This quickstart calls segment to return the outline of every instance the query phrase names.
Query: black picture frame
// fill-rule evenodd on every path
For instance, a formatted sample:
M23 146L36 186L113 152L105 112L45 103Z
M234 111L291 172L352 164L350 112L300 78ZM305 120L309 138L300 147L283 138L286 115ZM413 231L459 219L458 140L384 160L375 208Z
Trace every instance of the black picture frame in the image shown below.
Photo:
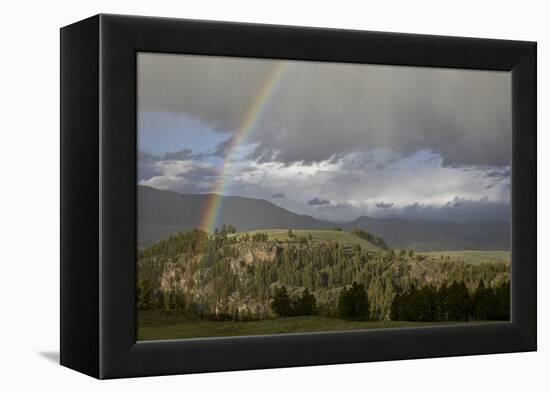
M111 378L344 363L528 351L537 349L536 158L536 43L530 42L278 26L112 15L101 14L62 28L61 33L61 364L97 378ZM512 75L512 104L513 142L512 165L512 201L511 322L468 326L464 325L357 331L136 342L136 53L140 51L248 57L511 71Z

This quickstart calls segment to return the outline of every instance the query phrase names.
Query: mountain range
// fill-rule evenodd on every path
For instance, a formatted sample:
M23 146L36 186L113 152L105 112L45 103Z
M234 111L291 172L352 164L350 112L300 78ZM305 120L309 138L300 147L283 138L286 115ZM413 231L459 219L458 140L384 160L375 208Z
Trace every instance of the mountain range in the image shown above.
M412 249L419 251L475 249L480 250L508 250L510 246L510 223L498 221L474 221L460 222L390 218L375 218L363 216L347 223L341 224L320 220L310 216L293 213L266 200L234 196L222 196L222 201L216 225L234 224L238 231L246 231L266 229L333 229L338 226L345 230L362 229L382 237L390 247ZM138 185L138 244L140 248L146 247L172 234L193 228L198 227L210 195L206 194L184 194Z

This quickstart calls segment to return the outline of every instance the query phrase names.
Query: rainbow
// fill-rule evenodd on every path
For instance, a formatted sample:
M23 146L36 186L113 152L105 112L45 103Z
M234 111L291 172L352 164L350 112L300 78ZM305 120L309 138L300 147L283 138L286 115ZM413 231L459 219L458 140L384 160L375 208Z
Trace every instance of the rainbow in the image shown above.
M217 177L218 179L207 199L200 222L199 228L210 233L214 231L222 203L222 196L226 183L227 174L231 167L231 163L234 155L237 150L243 143L253 130L265 111L271 98L276 91L282 79L284 71L287 66L288 62L282 61L276 63L270 71L259 92L246 111L240 126L227 147L223 164Z

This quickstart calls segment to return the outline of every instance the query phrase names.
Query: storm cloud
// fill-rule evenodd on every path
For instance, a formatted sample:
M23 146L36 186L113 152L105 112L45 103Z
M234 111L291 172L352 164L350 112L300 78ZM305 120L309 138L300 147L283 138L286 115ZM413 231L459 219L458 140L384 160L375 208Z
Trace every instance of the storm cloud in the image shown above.
M481 165L504 166L510 164L511 150L511 74L506 72L293 61L286 61L285 68L262 113L254 125L247 142L258 144L251 155L267 161L274 157L283 162L318 161L349 153L357 149L388 148L406 154L421 148L430 149L442 156L446 165ZM190 56L142 53L138 55L139 69L139 111L147 112L185 113L221 133L233 134L239 131L246 115L258 100L259 93L280 61L201 56ZM218 154L224 154L223 142L219 145Z
M511 78L506 72L273 60L139 53L138 61L138 184L185 193L219 193L271 200L291 211L337 222L350 221L360 216L441 219L458 221L487 219L510 220L511 142ZM273 77L281 66L283 70L278 78ZM223 183L223 189L214 188Z
M329 205L330 203L330 201L326 199L312 198L314 199L312 199L308 201L308 205L313 206Z
M193 157L192 150L188 148L187 148L182 149L182 150L174 152L169 152L164 155L164 159L167 160L187 160Z

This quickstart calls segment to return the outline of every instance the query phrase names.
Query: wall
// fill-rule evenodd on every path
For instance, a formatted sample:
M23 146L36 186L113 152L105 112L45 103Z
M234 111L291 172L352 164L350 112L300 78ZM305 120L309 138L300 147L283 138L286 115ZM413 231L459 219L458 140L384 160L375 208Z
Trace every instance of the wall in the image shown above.
M0 359L2 374L0 381L3 391L39 389L86 392L101 388L105 391L155 391L159 392L188 391L262 391L266 392L301 391L343 392L347 390L447 392L480 391L516 392L522 389L540 391L549 384L547 371L550 354L546 338L549 324L548 313L542 314L543 304L548 304L549 290L543 287L544 266L550 255L542 242L548 238L548 226L542 224L550 218L550 208L541 201L550 199L549 180L542 177L550 167L550 155L542 153L550 147L548 134L539 133L539 316L539 353L534 353L407 361L154 378L99 382L57 365L58 334L59 208L59 27L100 12L361 29L511 39L537 40L539 44L539 130L543 130L543 117L548 114L548 107L542 100L542 95L549 92L549 82L542 73L542 65L550 63L545 47L550 37L544 1L464 1L450 3L439 1L299 1L215 1L177 2L130 0L119 1L95 0L86 2L64 1L21 1L3 4L0 86L2 109L0 133L1 147L0 239L2 239L0 295L2 311Z

